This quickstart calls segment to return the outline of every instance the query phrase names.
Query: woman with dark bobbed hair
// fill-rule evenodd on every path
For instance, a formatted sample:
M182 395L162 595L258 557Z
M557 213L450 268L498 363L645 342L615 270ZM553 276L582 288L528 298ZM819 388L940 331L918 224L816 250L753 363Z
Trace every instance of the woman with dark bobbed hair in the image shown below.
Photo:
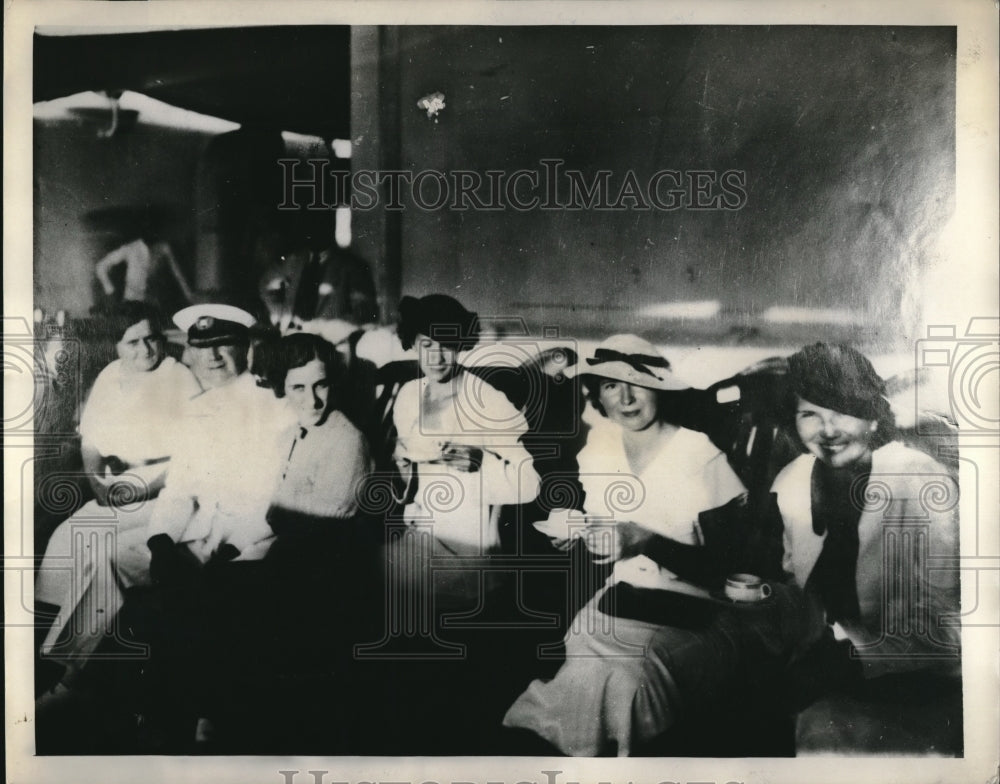
M343 411L347 375L344 361L333 344L314 334L299 333L285 336L278 343L278 355L268 379L277 397L285 401L297 420L279 441L282 460L267 519L278 538L267 556L271 566L277 569L288 602L283 613L291 617L290 608L329 618L351 606L360 614L367 596L374 593L375 556L378 542L363 505L365 487L373 467L366 438ZM343 602L343 593L357 591L352 603ZM330 633L348 633L341 629Z
M333 345L315 334L299 333L283 337L280 342L279 358L269 379L276 395L286 401L297 420L282 442L288 444L288 452L268 517L269 522L278 535L305 533L326 523L353 519L359 511L360 488L370 470L369 450L365 438L342 411L341 389L346 375L344 362Z
M195 642L193 656L188 649L178 655L183 672L173 678L188 685L187 697L199 717L196 738L204 743L215 730L215 722L239 726L241 719L232 714L232 693L250 683L266 682L284 668L340 670L358 637L358 618L374 610L368 603L375 594L374 537L369 536L360 501L372 466L365 438L340 409L345 370L343 361L333 345L314 334L294 333L269 344L263 377L278 399L284 400L295 420L276 440L278 452L273 463L276 474L266 519L275 536L269 543L265 559L250 561L212 560L190 597L183 626L170 637Z
M459 353L477 345L479 333L478 316L447 295L435 294L420 298L406 297L401 300L398 333L403 348L416 350L421 376L400 388L393 410L393 422L397 435L394 458L405 485L403 518L408 525L419 524L420 536L425 537L428 555L485 556L499 548L499 514L501 505L530 503L537 496L539 480L530 455L519 440L529 429L524 417L500 391L459 364ZM435 573L434 597L438 607L475 600L481 575L472 570Z
M867 358L849 346L816 343L789 357L789 415L804 452L781 471L773 485L784 526L784 567L802 591L808 620L798 662L793 668L792 696L803 703L826 691L839 692L842 697L809 710L799 722L800 748L832 733L850 747L850 726L865 745L892 744L891 720L874 727L864 719L874 713L842 699L880 702L889 693L935 693L943 702L960 698L958 539L958 488L949 472L931 457L894 440L894 425L883 382ZM905 711L895 699L888 699L889 711L900 718ZM934 711L943 721L948 711ZM912 672L923 671L914 681Z

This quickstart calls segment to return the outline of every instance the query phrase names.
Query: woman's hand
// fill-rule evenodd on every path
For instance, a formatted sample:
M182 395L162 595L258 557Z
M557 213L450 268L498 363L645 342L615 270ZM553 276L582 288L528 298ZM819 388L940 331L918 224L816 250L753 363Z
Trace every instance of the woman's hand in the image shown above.
M112 483L106 482L97 474L88 474L88 481L97 502L99 506L105 507L109 505L108 500L108 494Z
M165 471L161 473L148 482L140 475L129 473L127 467L123 475L101 476L91 475L91 486L95 493L99 505L117 507L144 502L157 496L164 486L165 482Z
M82 448L82 458L88 481L97 502L101 506L118 506L138 503L156 497L163 488L165 483L167 457L131 464L114 455L104 456L91 444L83 443Z
M482 449L466 445L446 443L443 447L441 456L435 462L449 466L461 472L470 473L478 471L482 464L484 454Z
M584 536L588 549L595 554L602 557L601 563L607 563L640 554L643 546L655 534L632 521L593 523L588 522Z
M655 534L647 529L631 521L622 521L616 525L616 542L618 554L618 558L627 558L641 554L643 547L648 540L652 538Z
M108 506L107 496L111 482L104 482L105 464L104 459L93 445L84 440L81 446L82 459L84 470L87 474L87 479L99 506Z

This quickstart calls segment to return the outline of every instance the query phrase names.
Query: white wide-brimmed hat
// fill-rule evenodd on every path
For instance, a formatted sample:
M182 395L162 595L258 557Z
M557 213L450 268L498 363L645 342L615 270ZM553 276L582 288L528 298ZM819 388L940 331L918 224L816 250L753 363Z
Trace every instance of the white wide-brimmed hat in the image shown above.
M637 386L666 391L677 391L691 388L690 384L681 379L672 371L669 361L660 354L654 346L647 341L633 334L621 334L609 337L596 347L592 357L586 358L584 362L571 369L574 373L567 371L567 375L592 376L621 381Z

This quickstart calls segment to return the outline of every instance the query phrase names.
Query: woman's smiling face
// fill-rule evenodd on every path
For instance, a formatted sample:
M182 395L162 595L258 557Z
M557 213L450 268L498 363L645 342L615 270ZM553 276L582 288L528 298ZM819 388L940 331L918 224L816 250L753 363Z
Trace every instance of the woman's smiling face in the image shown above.
M635 432L645 430L657 421L658 413L657 391L651 389L612 379L601 379L599 387L599 400L609 419L627 430Z
M868 458L871 452L871 442L878 425L876 421L856 417L811 403L799 397L795 417L797 432L806 449L831 468L845 468Z

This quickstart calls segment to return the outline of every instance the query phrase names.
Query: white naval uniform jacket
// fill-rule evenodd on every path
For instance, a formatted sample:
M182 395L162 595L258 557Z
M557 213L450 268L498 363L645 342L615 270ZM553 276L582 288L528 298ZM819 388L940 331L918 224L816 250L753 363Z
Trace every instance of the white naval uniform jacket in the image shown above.
M185 543L204 562L225 542L240 550L239 560L254 560L264 557L275 537L265 518L288 446L279 442L280 436L294 419L290 409L269 390L257 387L250 373L243 373L230 384L209 390L193 399L179 425L172 463L150 522L150 536L166 532L174 541Z
M858 502L863 506L858 525L859 548L856 582L860 611L859 621L834 624L834 633L844 633L858 650L866 677L927 668L953 673L958 671L960 585L958 567L959 546L958 485L947 469L923 453L894 441L874 451L868 487ZM825 536L813 531L811 501L811 477L816 458L808 453L797 458L780 472L773 485L784 524L784 567L803 588L822 550ZM824 612L814 597L805 597L811 620L804 645L814 642L824 628Z

